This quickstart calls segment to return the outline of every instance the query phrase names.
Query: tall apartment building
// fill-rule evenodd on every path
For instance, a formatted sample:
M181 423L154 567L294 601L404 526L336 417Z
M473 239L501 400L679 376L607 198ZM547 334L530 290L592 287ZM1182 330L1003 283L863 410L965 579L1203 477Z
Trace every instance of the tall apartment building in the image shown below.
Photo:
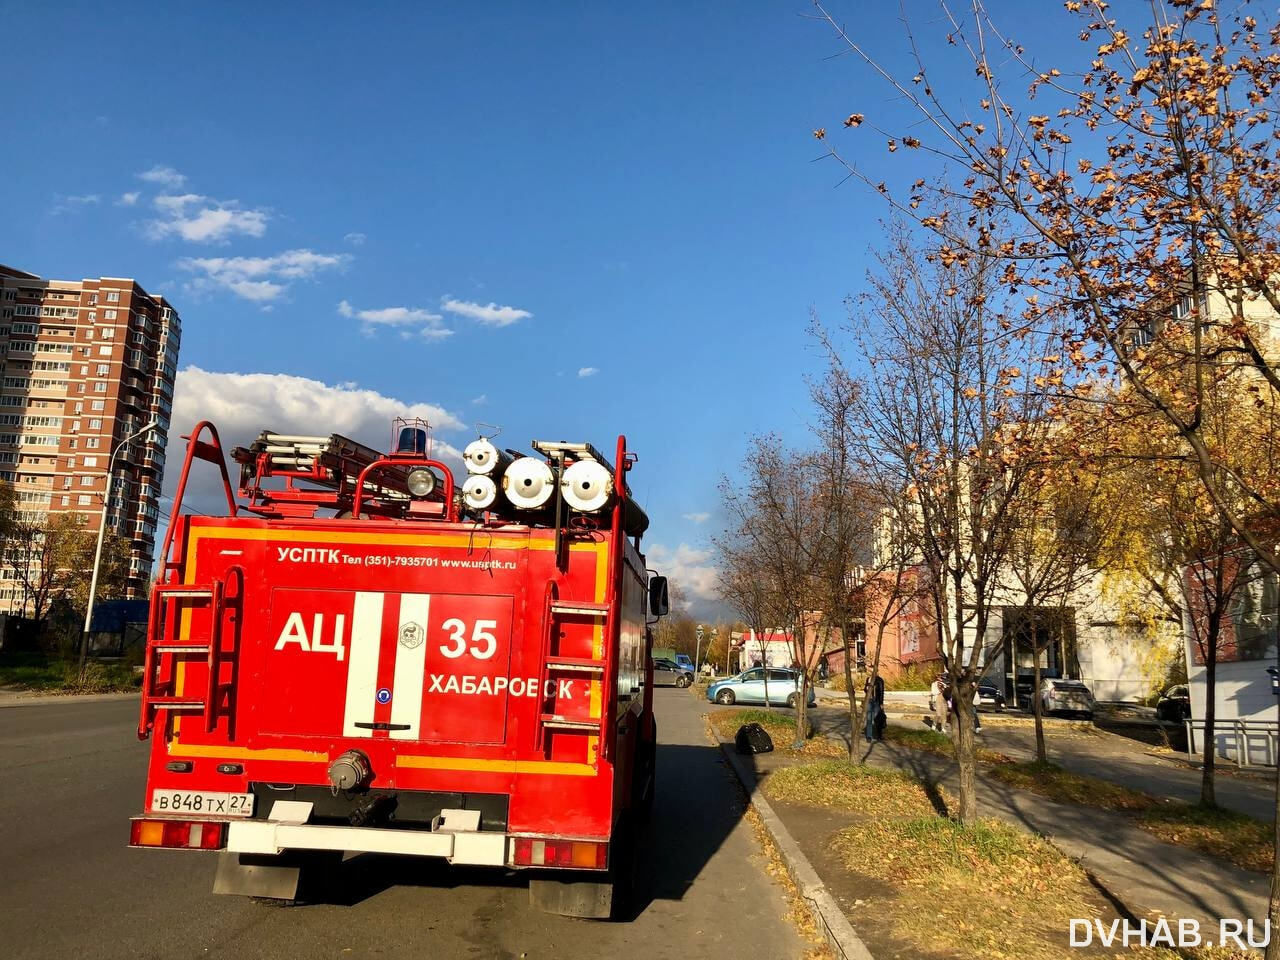
M34 523L67 512L83 515L90 530L96 531L103 520L109 459L119 443L155 418L159 428L121 453L115 466L107 525L131 543L129 597L145 596L152 562L181 328L177 310L162 297L149 295L135 280L105 277L75 281L50 280L0 265L0 477L15 485L20 519ZM0 611L21 612L25 593L10 569L0 564Z

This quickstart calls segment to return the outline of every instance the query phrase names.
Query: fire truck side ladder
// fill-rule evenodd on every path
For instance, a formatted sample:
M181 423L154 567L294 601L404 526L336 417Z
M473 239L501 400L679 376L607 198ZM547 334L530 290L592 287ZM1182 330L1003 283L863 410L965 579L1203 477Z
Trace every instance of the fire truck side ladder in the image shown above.
M542 653L538 689L544 695L550 674L565 673L588 676L591 681L603 683L607 673L607 661L603 659L562 656L555 652L560 636L559 627L565 618L589 618L602 620L601 630L607 631L610 606L606 604L559 600L557 583L553 581L547 583L544 605ZM539 699L539 721L536 736L536 747L545 750L548 744L547 731L575 731L605 735L607 711L602 709L602 716L597 719L569 718L545 711L547 696Z

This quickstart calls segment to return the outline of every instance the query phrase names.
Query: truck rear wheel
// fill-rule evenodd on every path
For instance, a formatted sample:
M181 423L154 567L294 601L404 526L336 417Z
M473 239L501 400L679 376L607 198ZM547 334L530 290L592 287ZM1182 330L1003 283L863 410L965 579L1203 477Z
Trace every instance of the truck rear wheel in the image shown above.
M637 851L636 836L628 817L619 822L610 847L610 867L604 875L565 875L561 878L549 877L533 877L529 881L530 905L545 912L578 918L621 921L631 920L635 902Z

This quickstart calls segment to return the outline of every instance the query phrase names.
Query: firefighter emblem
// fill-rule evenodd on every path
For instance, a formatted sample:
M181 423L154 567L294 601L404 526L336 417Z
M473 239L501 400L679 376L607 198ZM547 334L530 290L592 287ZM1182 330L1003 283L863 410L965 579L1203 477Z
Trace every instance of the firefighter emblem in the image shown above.
M425 636L425 632L422 626L413 622L409 622L401 625L399 637L400 644L407 649L414 649L420 646L424 642Z

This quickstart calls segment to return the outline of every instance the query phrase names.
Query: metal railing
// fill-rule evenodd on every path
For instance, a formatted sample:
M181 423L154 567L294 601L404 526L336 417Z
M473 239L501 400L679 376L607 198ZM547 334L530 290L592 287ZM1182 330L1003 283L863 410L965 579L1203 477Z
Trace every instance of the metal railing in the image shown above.
M1256 763L1263 766L1276 766L1280 750L1280 721L1241 720L1215 720L1214 733L1217 754L1225 760L1234 760L1238 767L1252 766ZM1189 760L1200 756L1201 749L1197 747L1196 731L1205 732L1205 721L1189 719L1184 721L1187 734L1187 751ZM1259 747L1264 758L1259 762L1256 758ZM1234 748L1234 758L1228 752Z

